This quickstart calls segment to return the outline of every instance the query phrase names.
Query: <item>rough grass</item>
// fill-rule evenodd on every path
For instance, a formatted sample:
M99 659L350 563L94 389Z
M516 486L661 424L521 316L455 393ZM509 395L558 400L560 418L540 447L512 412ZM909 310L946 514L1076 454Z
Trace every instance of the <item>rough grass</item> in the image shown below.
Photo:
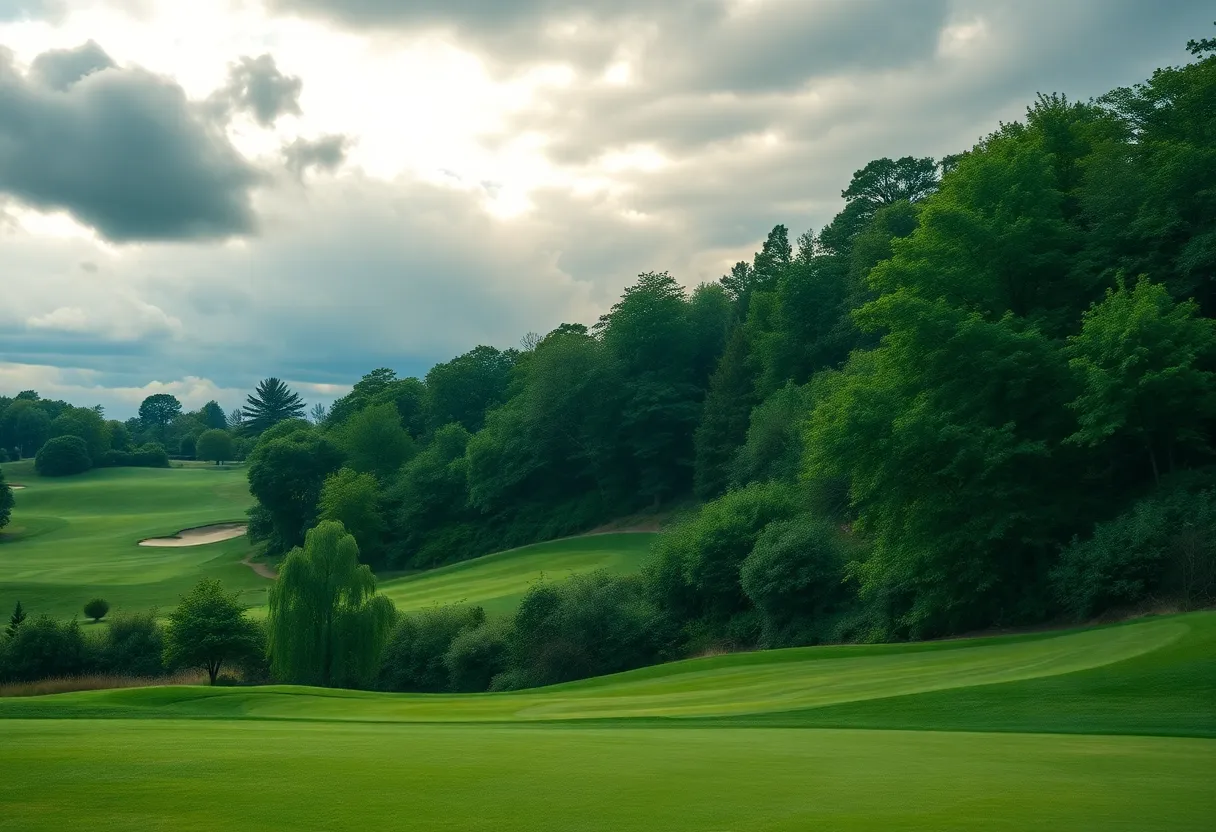
M39 696L73 692L127 688L145 688L155 686L188 685L197 686L207 683L207 675L200 671L183 671L171 676L161 677L144 677L101 674L97 675L51 678L36 681L0 684L0 697L16 697Z
M35 475L28 461L4 465L6 480L27 486L16 493L11 523L0 534L0 616L6 616L19 599L30 615L45 613L60 617L78 615L84 602L99 596L110 602L113 612L172 608L183 593L202 577L217 577L233 590L241 590L247 604L263 604L269 582L239 562L251 549L246 537L210 545L169 549L138 547L140 539L174 534L181 529L228 521L242 521L251 501L243 471L203 466L177 469L116 468L95 470L74 477L42 478Z
M1216 613L1195 613L1085 630L934 643L783 650L699 659L532 691L466 696L397 695L290 687L240 688L165 687L75 693L0 702L6 756L22 763L0 782L0 804L13 827L36 832L95 824L124 829L245 829L610 830L1210 830L1216 811L1216 719L1210 694L1216 684ZM825 718L849 727L810 728Z

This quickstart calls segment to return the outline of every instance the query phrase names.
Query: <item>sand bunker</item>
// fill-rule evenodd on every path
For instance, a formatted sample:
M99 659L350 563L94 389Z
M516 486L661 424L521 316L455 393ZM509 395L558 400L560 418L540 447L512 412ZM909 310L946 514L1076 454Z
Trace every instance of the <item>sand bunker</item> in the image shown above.
M22 490L26 488L24 485L10 484L9 486L10 490Z
M139 541L139 545L157 547L180 547L201 545L219 542L235 538L245 534L247 524L241 523L227 523L199 527L182 530L174 536L151 538Z

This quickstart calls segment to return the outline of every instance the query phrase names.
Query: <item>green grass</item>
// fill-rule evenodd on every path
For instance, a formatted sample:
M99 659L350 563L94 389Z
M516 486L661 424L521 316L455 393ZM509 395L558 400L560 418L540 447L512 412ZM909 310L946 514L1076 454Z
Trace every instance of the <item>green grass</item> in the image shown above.
M122 829L319 829L412 828L432 830L871 830L1059 829L1210 830L1216 809L1216 613L1206 612L1078 631L918 644L811 648L712 657L531 691L465 696L397 695L290 687L125 689L0 701L6 756L22 762L0 781L0 807L16 829L45 830L82 827L92 819ZM837 727L811 728L827 719Z
M1203 612L1090 629L917 644L803 648L701 658L542 689L500 694L424 696L277 686L257 688L151 687L0 699L4 776L0 778L0 828L39 831L97 827L130 830L537 830L737 830L1213 830L1216 808L1216 612ZM4 467L9 481L26 484L0 546L0 612L20 598L31 611L71 616L93 594L120 608L168 607L200 576L217 576L258 604L268 583L239 562L250 551L245 540L177 549L137 547L138 539L241 517L249 502L243 472L200 467L104 470L69 479L40 479L22 463ZM481 603L493 614L510 610L531 582L593 569L635 571L649 547L651 536L618 534L553 541L382 583L382 589L406 611L440 603Z
M386 581L380 585L379 591L392 599L399 610L410 611L438 604L468 603L482 605L490 615L511 612L531 584L543 579L559 580L573 574L603 569L618 575L637 571L647 555L654 535L643 533L616 533L579 537L547 542L489 555L418 574Z
M31 615L45 613L64 618L78 613L86 600L101 595L116 610L170 609L184 592L202 577L220 578L231 589L242 591L244 603L263 604L268 583L239 562L252 550L245 538L196 547L168 548L138 547L140 539L171 534L188 527L242 520L251 500L243 470L208 467L161 469L124 468L96 470L68 478L42 478L35 475L29 462L4 464L6 481L27 486L14 492L15 506L10 524L0 532L0 613L7 614L19 599Z

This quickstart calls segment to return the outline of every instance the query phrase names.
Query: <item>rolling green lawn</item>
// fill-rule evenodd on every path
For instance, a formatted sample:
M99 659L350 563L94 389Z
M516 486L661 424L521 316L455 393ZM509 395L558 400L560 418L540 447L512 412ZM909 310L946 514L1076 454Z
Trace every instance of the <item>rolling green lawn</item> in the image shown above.
M1216 803L1216 613L1204 612L1086 630L921 644L805 648L698 659L533 691L461 696L397 695L290 687L123 689L0 701L6 756L22 762L0 781L0 807L17 829L74 829L100 819L120 829L197 829L656 830L1028 830L1211 830Z
M1216 612L1202 612L1089 629L904 645L843 646L756 652L696 659L543 689L482 695L403 695L280 686L253 688L151 687L0 700L0 828L35 831L92 828L130 830L581 830L739 830L1216 830ZM137 547L138 539L241 518L249 502L243 472L198 468L104 470L66 479L40 479L22 463L4 466L8 481L27 485L0 543L0 612L20 598L33 614L73 615L88 597L103 595L117 608L169 607L199 576L219 577L258 606L268 583L239 562L251 550L244 539L183 549ZM401 610L470 601L499 614L509 611L531 582L601 567L618 572L637 570L651 543L651 535L612 534L549 542L382 583Z
M602 569L618 574L638 571L646 557L654 535L643 533L614 533L579 537L547 542L489 555L411 576L385 581L377 590L392 599L399 610L410 611L437 604L474 603L482 605L490 615L511 612L531 584L542 579L560 580L573 574Z
M77 614L89 598L103 596L116 611L157 608L166 613L200 577L220 578L228 588L239 590L255 616L264 615L268 582L240 562L253 551L245 538L198 546L174 548L140 547L137 541L211 523L242 520L251 502L243 469L201 465L169 469L103 469L68 478L40 478L29 461L4 465L6 480L27 486L15 492L16 503L11 524L0 532L0 613L6 614L19 599L30 614L47 613L61 618ZM500 553L422 573L386 581L380 587L402 610L416 610L430 605L463 602L482 604L492 614L510 613L530 584L544 577L555 579L599 568L619 573L638 570L654 535L617 533L554 541Z
M137 546L140 539L173 534L186 528L242 519L251 502L243 469L205 467L161 469L127 468L101 469L62 479L36 477L29 461L3 465L7 482L27 486L14 492L15 506L10 524L0 532L0 612L6 615L19 599L30 615L45 613L64 618L78 613L91 597L104 597L114 610L169 609L200 577L220 578L228 588L241 591L245 604L263 604L268 583L239 562L252 551L245 537L198 547L158 548Z

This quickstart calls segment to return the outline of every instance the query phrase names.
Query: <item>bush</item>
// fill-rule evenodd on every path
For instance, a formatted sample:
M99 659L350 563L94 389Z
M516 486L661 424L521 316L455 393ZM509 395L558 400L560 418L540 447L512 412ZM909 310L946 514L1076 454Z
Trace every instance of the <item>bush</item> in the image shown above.
M92 465L88 447L85 441L78 436L64 435L48 440L37 453L35 460L35 469L41 476L67 476L82 473L90 469Z
M83 610L84 614L95 622L100 621L108 612L110 608L108 602L100 598L94 598L85 604Z
M445 659L455 639L463 632L481 627L485 621L485 613L481 607L451 605L431 608L415 614L402 616L383 653L378 685L382 690L420 692L441 692L448 689L450 675Z
M508 620L484 622L480 627L462 629L452 641L443 660L448 673L448 689L455 692L482 692L490 689L495 677L507 671L509 666L508 639L510 628Z
M4 682L23 682L55 677L66 677L82 675L93 671L96 661L93 646L85 638L76 620L62 624L44 615L22 624L8 642L3 664L0 668Z
M1175 599L1186 608L1216 598L1216 490L1193 487L1194 479L1165 485L1152 495L1133 504L1129 510L1110 521L1097 524L1089 540L1074 539L1064 551L1050 578L1059 604L1080 620L1113 608L1139 604L1157 597Z
M494 689L546 685L618 672L654 663L668 652L674 640L674 628L656 604L646 597L643 585L638 577L616 577L602 571L574 576L558 584L541 583L532 586L518 607L508 639L511 669L493 684Z
M196 440L194 436L190 435L185 435L181 440L179 448L179 452L181 456L187 459L194 459L196 454Z
M795 513L794 489L789 484L775 482L755 485L731 492L705 505L694 515L666 531L655 544L655 557L645 573L653 596L665 610L686 622L703 621L698 630L704 634L717 634L737 644L750 640L736 627L728 637L730 618L749 612L750 602L740 587L739 569L765 527L771 522L786 519Z
M168 468L170 464L169 457L164 447L158 443L148 443L133 451L110 450L104 453L101 458L101 465L108 467L137 467Z
M111 622L102 647L101 666L106 673L139 677L159 677L167 671L162 658L164 644L163 631L155 617L155 611L141 614L117 615Z
M829 521L810 515L803 515L796 518L769 524L740 568L740 586L761 614L762 634L765 645L771 647L818 643L824 639L845 595L842 584L846 559L839 532Z

